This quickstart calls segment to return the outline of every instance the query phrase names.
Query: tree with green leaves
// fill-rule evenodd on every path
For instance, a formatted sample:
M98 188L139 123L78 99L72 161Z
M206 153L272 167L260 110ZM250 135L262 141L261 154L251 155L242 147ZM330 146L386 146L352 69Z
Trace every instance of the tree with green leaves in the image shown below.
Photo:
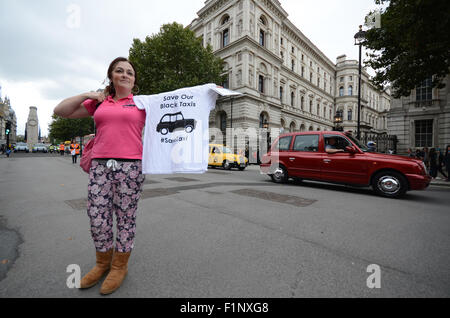
M374 84L380 87L391 85L394 97L409 96L412 90L433 75L432 87L444 88L443 80L450 71L450 1L446 0L375 0L376 5L390 4L385 8L380 10L381 16L381 27L375 27L367 31L364 46L369 49L367 65L374 69L376 74L372 80Z
M52 117L52 121L50 124L50 135L49 133L50 140L54 140L63 141L71 140L76 137L81 137L90 134L94 133L94 122L92 117L83 118L79 119L72 119L64 118L54 115Z
M158 34L146 37L145 42L135 38L129 53L129 59L134 65L138 74L139 90L139 94L147 95L170 91L184 87L194 86L209 83L221 84L223 80L223 61L214 55L210 45L206 48L203 47L202 39L196 37L193 31L177 23L163 25Z

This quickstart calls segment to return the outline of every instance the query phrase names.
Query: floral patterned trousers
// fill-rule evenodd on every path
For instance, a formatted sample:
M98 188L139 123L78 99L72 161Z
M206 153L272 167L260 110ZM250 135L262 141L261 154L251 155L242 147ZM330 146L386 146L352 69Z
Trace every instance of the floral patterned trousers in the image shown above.
M136 161L132 162L99 160L93 159L90 170L89 176L88 195L87 212L90 219L91 229L91 233L96 250L100 252L106 252L114 247L113 230L113 217L114 213L116 217L117 228L115 249L119 252L129 252L133 249L136 227L136 215L138 206L138 202L141 194L145 177L142 173L142 161Z

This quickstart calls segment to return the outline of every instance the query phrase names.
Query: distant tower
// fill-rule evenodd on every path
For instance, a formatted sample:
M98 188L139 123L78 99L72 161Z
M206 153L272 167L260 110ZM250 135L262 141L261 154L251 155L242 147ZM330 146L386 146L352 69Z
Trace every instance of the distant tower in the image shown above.
M33 106L31 106L26 126L27 138L27 143L29 147L30 150L34 144L38 143L39 133L39 126L37 112L37 107Z

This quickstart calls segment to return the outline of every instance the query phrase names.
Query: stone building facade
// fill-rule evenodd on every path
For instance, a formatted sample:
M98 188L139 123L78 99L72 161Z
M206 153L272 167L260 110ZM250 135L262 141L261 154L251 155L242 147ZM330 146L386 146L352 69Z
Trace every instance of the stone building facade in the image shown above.
M14 111L11 106L9 98L5 97L4 99L0 98L0 145L6 145L7 137L5 133L6 125L7 121L11 121L11 129L9 137L9 143L12 145L16 143L17 135L17 119Z
M431 88L431 77L414 90L413 89L408 97L402 97L398 99L393 99L391 109L388 115L388 128L391 133L397 135L399 153L406 153L409 148L416 149L438 147L444 150L446 146L450 144L450 74L444 80L446 86L443 89Z
M357 131L358 105L358 92L357 90L359 78L359 61L355 60L346 60L346 56L342 55L337 58L336 71L336 96L335 100L336 106L336 112L342 114L344 129L350 131ZM379 91L369 80L369 74L362 68L361 85L362 83L361 98L360 129L362 136L367 134L374 135L387 134L387 116L390 109L391 101L390 91Z
M348 120L349 116L344 116L344 127L354 130L356 120L355 97L357 105L357 65L340 57L337 65L328 59L288 18L288 14L277 0L207 0L204 7L198 11L198 17L188 27L201 37L205 46L210 44L215 55L221 57L225 62L224 72L228 75L228 79L223 85L229 88L243 93L240 97L219 99L215 109L210 116L210 126L225 132L226 128L255 129L259 131L268 131L272 138L281 132L298 131L332 130L334 126L334 117L337 110L342 110L347 115L351 108L354 115ZM363 88L367 96L363 116L366 130L375 129L379 134L386 131L385 109L389 109L389 94L378 92L368 84L366 72ZM352 74L353 96L339 96L340 78Z

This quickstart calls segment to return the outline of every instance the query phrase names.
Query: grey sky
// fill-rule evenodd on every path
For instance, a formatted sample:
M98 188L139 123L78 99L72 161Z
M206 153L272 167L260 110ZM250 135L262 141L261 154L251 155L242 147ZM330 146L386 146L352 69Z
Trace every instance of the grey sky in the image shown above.
M147 36L159 32L160 25L176 21L185 25L190 23L204 4L205 0L167 0L163 1L149 0L38 0L0 0L0 42L2 46L0 53L0 84L2 88L2 97L8 96L18 119L18 133L23 134L30 106L37 106L42 135L46 135L53 109L62 99L101 87L109 64L116 56L128 56L128 51L134 38L143 39ZM373 0L280 0L282 6L288 13L291 21L333 62L338 55L345 54L350 58L357 59L358 51L353 42L353 36L369 11L376 7Z

